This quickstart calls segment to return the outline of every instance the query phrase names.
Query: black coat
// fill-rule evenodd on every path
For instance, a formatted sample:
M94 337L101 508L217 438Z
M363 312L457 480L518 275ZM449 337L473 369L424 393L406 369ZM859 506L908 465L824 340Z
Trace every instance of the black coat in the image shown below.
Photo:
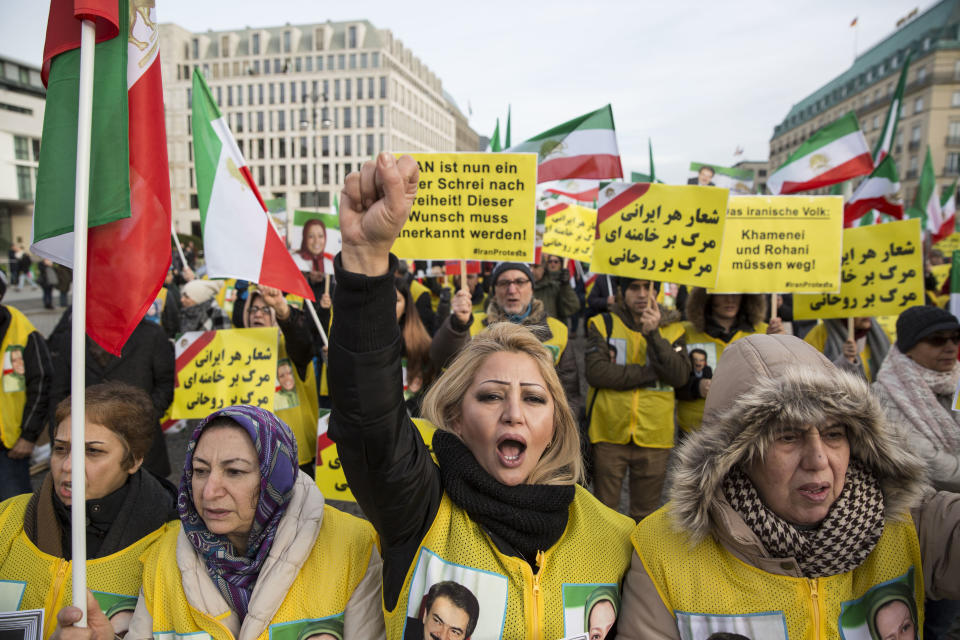
M124 346L119 358L103 351L87 336L86 363L86 386L114 380L125 382L144 390L151 398L155 412L156 428L154 442L144 461L144 467L162 478L170 475L170 466L165 443L159 420L173 400L175 377L175 359L173 346L160 326L148 320L141 320ZM51 393L51 415L55 410L57 404L69 395L71 371L70 349L71 339L68 330L65 336L60 334L54 369L55 373Z

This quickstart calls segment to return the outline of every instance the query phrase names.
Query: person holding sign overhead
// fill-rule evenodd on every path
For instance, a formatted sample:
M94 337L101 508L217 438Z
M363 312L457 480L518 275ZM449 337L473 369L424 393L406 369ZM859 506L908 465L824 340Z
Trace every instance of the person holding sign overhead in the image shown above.
M583 477L579 433L556 372L554 355L520 322L497 322L471 339L426 394L422 414L437 426L432 442L436 463L404 407L401 382L401 339L396 320L393 272L398 260L389 252L406 221L417 194L419 171L413 158L383 153L347 177L340 203L342 250L335 260L339 286L333 301L336 316L329 348L333 405L329 431L357 502L377 529L384 556L383 606L388 639L400 640L411 618L421 618L420 606L431 585L446 580L467 586L480 602L474 638L561 638L585 632L582 614L573 626L565 606L569 590L613 584L616 598L631 555L626 537L633 521L606 507L576 483ZM493 276L506 313L529 313L532 287L526 265L501 265Z
M767 296L756 294L708 294L705 288L695 287L690 290L686 303L685 339L688 350L700 349L707 353L707 364L714 369L725 348L731 343L753 333L783 334L782 320L773 318L769 324L763 322L767 309ZM677 405L677 422L684 434L699 429L703 414L704 402L715 379L701 377L676 387Z
M629 468L630 484L629 515L638 522L658 507L670 453L674 443L674 388L686 384L691 372L691 365L684 345L684 331L678 312L661 308L656 299L659 283L619 276L613 280L619 289L619 302L612 310L590 318L585 358L587 381L590 385L589 436L594 448L594 494L602 502L615 510L620 502L622 484Z
M490 325L499 322L509 322L523 326L531 330L551 352L567 398L568 403L575 416L579 416L583 406L580 389L579 372L573 350L567 349L568 337L568 327L556 318L547 315L544 303L534 297L535 276L526 263L502 262L495 267L490 278L492 285L493 295L485 313L473 313L470 293L463 289L458 290L453 299L451 313L436 332L431 345L431 359L437 366L447 366L456 354L460 352L471 339Z

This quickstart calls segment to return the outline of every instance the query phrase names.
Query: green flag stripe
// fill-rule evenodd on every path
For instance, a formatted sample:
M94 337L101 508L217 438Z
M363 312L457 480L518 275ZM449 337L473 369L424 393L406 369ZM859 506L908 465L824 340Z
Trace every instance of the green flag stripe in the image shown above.
M192 96L192 121L195 169L201 224L205 225L211 194L220 157L222 144L211 123L221 116L211 93L198 68L193 73Z
M127 55L126 31L128 3L120 2L120 35L95 45L93 108L91 139L88 227L92 227L130 217L128 106L126 77ZM46 97L34 214L34 242L58 236L73 230L76 171L80 49L73 49L52 59Z
M854 112L851 111L830 124L818 130L807 139L788 159L783 166L808 155L812 152L846 135L853 133L859 129L859 122Z
M611 107L609 104L599 109L586 114L554 127L529 139L527 142L537 141L554 138L560 135L564 135L578 129L582 130L589 129L614 129L614 124Z

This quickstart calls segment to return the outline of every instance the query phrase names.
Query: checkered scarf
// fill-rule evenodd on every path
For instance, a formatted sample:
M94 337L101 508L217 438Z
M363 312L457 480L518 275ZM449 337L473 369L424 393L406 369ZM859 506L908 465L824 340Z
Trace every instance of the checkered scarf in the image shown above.
M296 443L290 429L284 422L268 411L256 407L243 405L228 407L217 411L202 420L195 430L187 447L183 475L179 489L177 507L185 534L205 563L207 571L217 588L241 619L246 615L250 598L261 568L268 555L279 523L293 494L293 489L298 473L298 457ZM193 464L192 459L196 445L206 426L219 417L228 417L246 431L251 438L259 456L260 490L257 508L249 535L246 553L240 556L226 536L211 533L195 507L192 489Z
M877 544L883 531L883 496L878 483L872 474L855 460L851 458L841 493L829 510L825 519L814 528L800 528L779 517L763 503L754 485L744 472L737 468L731 470L724 481L723 490L728 502L758 537L768 552L775 557L793 557L798 563L802 574L808 578L826 577L849 572L862 564Z

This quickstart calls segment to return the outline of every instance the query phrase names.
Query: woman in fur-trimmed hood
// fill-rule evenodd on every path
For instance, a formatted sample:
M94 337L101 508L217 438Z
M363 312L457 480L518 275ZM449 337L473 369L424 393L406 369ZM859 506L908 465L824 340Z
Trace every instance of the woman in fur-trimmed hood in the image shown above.
M853 607L877 585L899 579L909 584L921 612L925 594L931 598L960 598L960 498L958 494L931 491L924 483L922 463L897 440L865 382L835 366L811 346L792 336L750 335L728 346L720 360L706 404L702 428L690 435L678 451L669 503L638 525L631 537L635 552L624 590L620 637L703 638L718 630L756 637L806 637L815 629L829 637L851 635L840 615L841 607Z

